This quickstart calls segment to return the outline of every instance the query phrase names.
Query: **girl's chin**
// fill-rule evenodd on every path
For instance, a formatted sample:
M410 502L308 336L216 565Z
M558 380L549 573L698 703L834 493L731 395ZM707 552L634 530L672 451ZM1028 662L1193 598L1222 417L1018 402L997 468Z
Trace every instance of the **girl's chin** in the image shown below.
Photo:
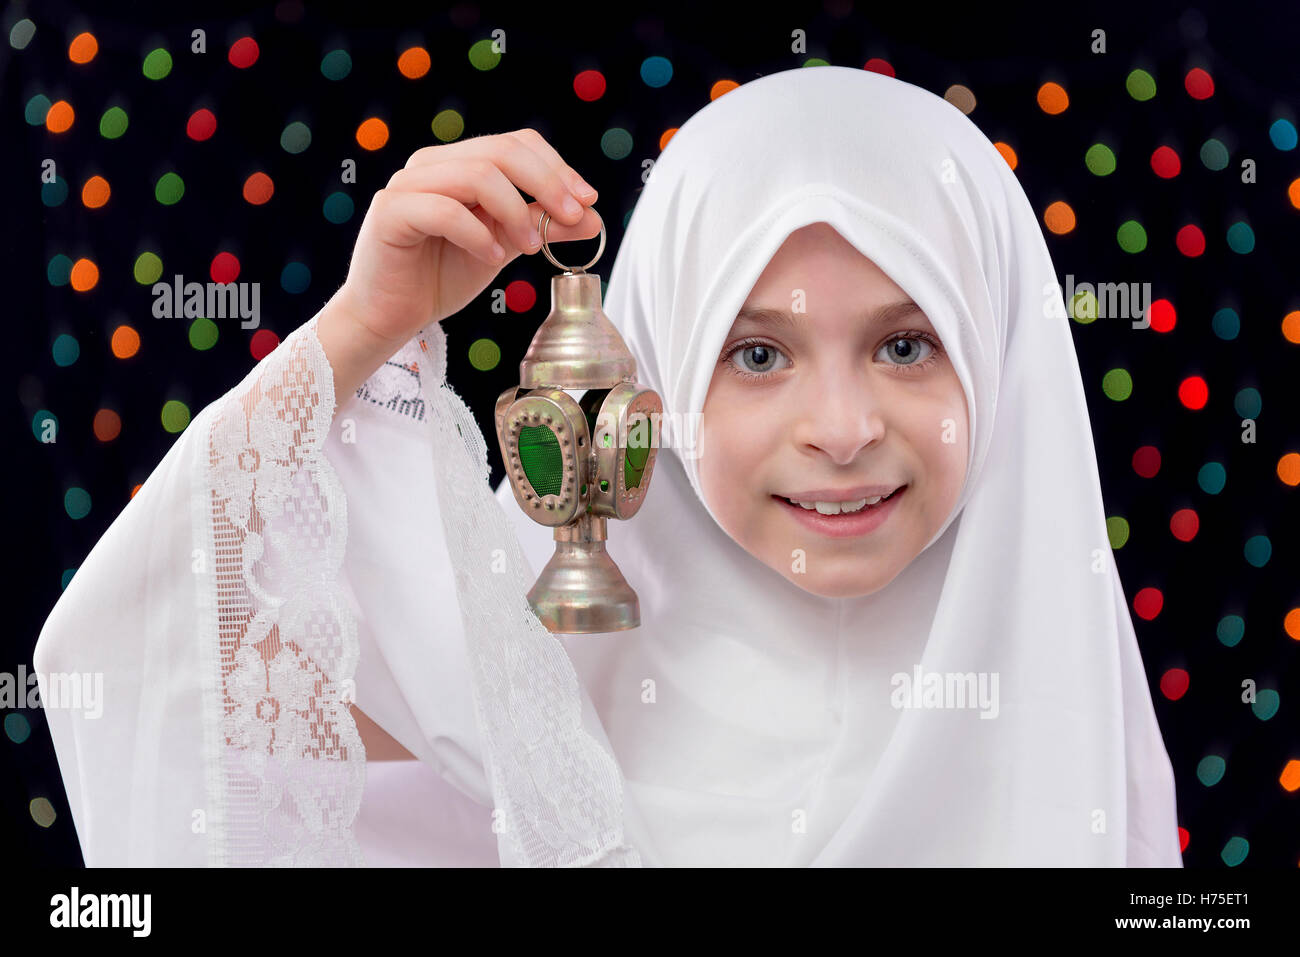
M845 579L838 576L822 580L816 576L795 573L787 576L792 582L805 591L820 597L837 599L865 597L878 591L885 586L863 577Z
M834 548L827 550L804 540L790 540L787 547L779 547L771 555L773 561L766 563L796 585L807 592L825 597L860 597L874 593L889 584L895 576L881 559L867 557L859 554L849 555Z

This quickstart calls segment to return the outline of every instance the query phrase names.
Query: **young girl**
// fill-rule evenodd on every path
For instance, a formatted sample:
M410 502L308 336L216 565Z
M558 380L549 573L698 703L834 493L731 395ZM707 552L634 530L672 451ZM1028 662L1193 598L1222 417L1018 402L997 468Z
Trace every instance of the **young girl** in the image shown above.
M106 704L99 723L53 709L48 715L87 863L647 865L1180 865L1173 781L1108 538L1086 403L1055 272L1031 207L1003 157L962 113L929 92L867 71L819 66L755 79L711 103L678 129L653 168L613 265L604 305L678 432L663 436L645 505L629 522L610 522L607 549L641 599L641 628L604 635L551 636L523 597L554 549L551 530L527 518L504 483L492 499L484 437L445 380L443 320L471 302L517 254L539 251L533 228L546 209L553 241L597 236L594 194L541 137L528 130L417 151L370 205L344 285L326 306L193 423L85 561L51 615L35 652L37 672L104 671Z

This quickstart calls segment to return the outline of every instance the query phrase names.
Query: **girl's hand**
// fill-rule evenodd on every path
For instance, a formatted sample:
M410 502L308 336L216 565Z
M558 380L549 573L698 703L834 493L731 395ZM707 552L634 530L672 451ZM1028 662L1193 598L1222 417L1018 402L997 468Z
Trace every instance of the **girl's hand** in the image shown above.
M502 268L520 254L540 251L537 223L542 210L550 212L547 242L593 238L600 234L600 218L585 208L594 202L597 194L534 129L522 130L418 149L382 190L375 192L358 235L345 282L327 304L318 321L317 333L335 372L336 401L340 402L423 326L460 311L490 285ZM526 203L519 190L538 198Z

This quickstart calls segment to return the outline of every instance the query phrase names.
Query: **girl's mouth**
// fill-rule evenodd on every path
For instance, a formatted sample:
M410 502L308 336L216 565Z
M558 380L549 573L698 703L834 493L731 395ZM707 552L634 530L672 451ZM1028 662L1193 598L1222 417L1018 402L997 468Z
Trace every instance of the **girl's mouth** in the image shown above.
M878 528L892 513L909 486L903 485L874 505L866 505L857 511L825 514L814 509L807 509L782 496L775 495L771 496L804 527L829 537L854 537L866 534Z

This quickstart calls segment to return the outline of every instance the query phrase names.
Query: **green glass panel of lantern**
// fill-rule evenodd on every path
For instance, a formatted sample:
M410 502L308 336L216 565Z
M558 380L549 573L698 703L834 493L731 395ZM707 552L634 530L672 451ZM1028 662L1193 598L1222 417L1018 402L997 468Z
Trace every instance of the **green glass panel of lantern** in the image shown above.
M632 430L632 436L638 440L643 433L645 438L644 444L629 444L625 457L625 487L630 488L639 487L643 476L650 449L653 444L653 426L651 420L644 420L645 428L641 428L640 424Z
M563 460L557 438L552 430L545 426L525 426L520 429L519 447L520 461L528 481L539 495L559 495L563 473Z
M644 420L644 429L639 422L631 431L629 445L627 450L626 461L631 468L638 470L644 469L653 440L652 425L649 420ZM640 441L644 435L644 442Z

